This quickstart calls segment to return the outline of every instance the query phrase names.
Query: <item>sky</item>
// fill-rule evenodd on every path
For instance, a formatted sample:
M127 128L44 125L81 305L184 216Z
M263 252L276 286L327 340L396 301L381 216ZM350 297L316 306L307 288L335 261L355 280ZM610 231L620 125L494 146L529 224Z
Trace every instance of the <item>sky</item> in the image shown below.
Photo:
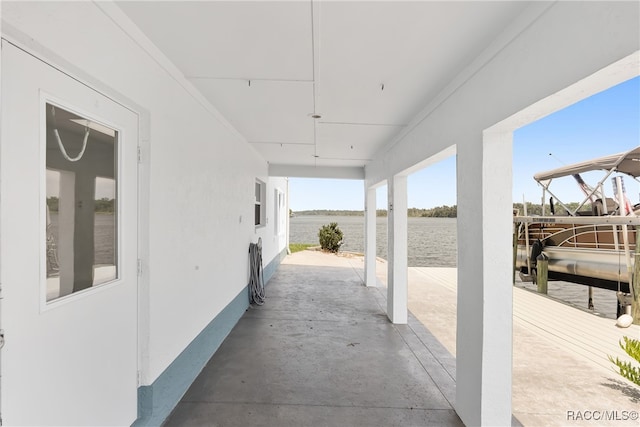
M532 177L536 173L603 156L628 151L640 144L640 76L597 94L521 128L514 131L513 152L513 201L540 203L541 188ZM359 180L347 180L291 178L289 182L290 208L294 211L321 209L346 210L364 210L364 183ZM456 204L456 182L455 155L408 176L408 207L423 208ZM567 202L582 200L582 194L572 178L554 180L551 188L560 199ZM632 203L639 203L640 186L625 176L625 188ZM386 185L377 189L377 202L379 210L386 208ZM601 174L590 173L582 176L588 184L602 178ZM613 195L611 185L608 181L605 185L605 193L609 196Z

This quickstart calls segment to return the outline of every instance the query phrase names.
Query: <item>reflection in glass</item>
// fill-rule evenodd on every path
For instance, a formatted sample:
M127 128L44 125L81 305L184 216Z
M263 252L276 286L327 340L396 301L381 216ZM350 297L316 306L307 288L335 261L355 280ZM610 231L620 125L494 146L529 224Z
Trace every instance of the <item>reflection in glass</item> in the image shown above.
M47 181L46 200L46 250L47 302L97 285L115 280L118 276L117 229L117 132L111 129L53 105L46 103L46 177Z

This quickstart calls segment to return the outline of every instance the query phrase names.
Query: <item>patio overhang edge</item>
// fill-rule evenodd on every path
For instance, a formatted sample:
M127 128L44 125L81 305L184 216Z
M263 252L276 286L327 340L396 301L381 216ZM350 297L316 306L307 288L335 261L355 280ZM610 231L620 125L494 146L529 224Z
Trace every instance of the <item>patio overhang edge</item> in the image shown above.
M342 167L320 166L286 165L280 164L269 164L269 176L276 177L289 177L312 178L354 179L362 181L365 177L364 167Z

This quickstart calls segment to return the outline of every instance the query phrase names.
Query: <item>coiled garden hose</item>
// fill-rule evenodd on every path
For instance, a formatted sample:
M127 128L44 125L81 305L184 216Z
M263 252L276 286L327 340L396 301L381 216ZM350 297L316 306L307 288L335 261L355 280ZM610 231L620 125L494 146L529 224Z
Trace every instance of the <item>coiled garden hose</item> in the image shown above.
M249 249L250 271L250 280L248 285L249 291L249 298L251 304L263 305L265 300L265 292L263 276L262 259L262 242L260 237L256 244L250 243Z

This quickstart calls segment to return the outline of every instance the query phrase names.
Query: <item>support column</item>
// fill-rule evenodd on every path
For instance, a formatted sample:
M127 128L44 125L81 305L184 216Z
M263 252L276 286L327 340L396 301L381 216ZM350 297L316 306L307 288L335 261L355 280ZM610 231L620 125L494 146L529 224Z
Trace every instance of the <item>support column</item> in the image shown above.
M74 242L74 282L73 291L76 292L93 286L94 274L94 259L95 255L94 240L95 218L95 176L90 172L81 171L76 173L75 190L75 219Z
M372 187L367 189L367 184L365 180L365 255L365 285L373 287L377 286L376 271L376 256L377 254L376 247L376 189Z
M60 177L59 184L58 229L57 251L59 268L59 296L65 296L73 293L75 277L75 253L74 249L75 229L75 173L70 171L59 171Z
M388 280L387 315L393 324L406 324L408 317L407 299L408 295L407 240L407 176L395 176L388 180Z
M457 148L458 260L457 335L456 378L456 411L466 425L511 425L512 343L512 286L511 282L512 232L512 134L490 134L485 132L484 137Z

